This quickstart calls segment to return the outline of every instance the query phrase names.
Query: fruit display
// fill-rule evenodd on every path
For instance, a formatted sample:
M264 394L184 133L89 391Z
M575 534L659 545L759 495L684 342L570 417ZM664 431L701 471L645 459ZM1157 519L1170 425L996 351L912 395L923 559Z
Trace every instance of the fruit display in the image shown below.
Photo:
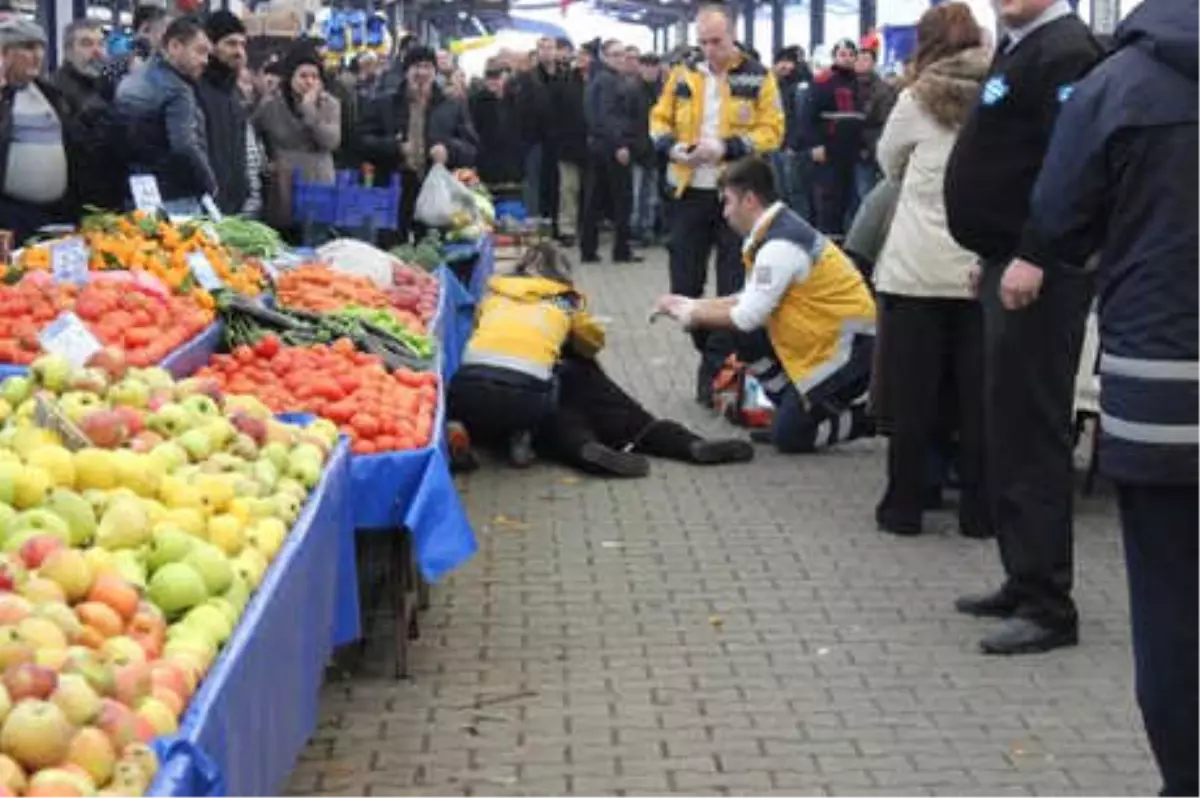
M359 352L351 341L343 338L332 344L307 347L284 347L271 335L254 346L239 347L230 354L214 356L207 367L198 372L195 379L214 381L224 392L252 394L273 412L311 412L335 424L353 440L352 452L362 455L424 448L430 444L438 405L438 376L432 372L419 372L401 367L390 373L378 356Z
M258 295L266 285L263 269L255 259L242 257L222 246L206 231L203 219L176 223L142 211L134 211L127 214L98 213L84 218L80 228L82 236L90 251L89 269L94 272L117 270L140 271L150 273L175 293L189 293L199 288L187 257L195 252L202 252L215 272L227 288L244 294ZM51 242L25 248L16 259L15 268L19 271L49 271L51 267Z
M200 333L214 321L214 312L194 297L168 294L145 282L130 280L94 280L81 287L68 283L55 283L47 273L27 274L18 283L0 286L0 363L29 365L43 352L37 335L65 310L72 310L103 344L120 348L130 364L140 367L160 362L171 352Z
M0 795L140 795L148 788L158 766L148 742L177 731L179 720L284 543L337 440L337 426L324 420L303 428L281 423L254 398L222 394L210 380L174 381L161 368L131 369L110 352L82 370L72 370L51 356L34 361L30 375L0 382L0 391L16 408L0 431ZM86 445L34 422L47 404L57 408L59 423L87 435Z
M424 372L434 366L434 349L432 340L426 335L412 332L398 323L387 309L368 310L353 307L331 313L316 313L291 309L270 309L240 295L224 295L220 303L226 349L232 351L241 346L255 346L266 337L274 335L283 346L302 346L331 343L342 338L348 339L362 352L378 355L389 370L405 367Z
M308 264L282 274L275 284L280 305L310 311L323 312L336 311L349 306L388 310L400 324L414 332L425 333L437 310L439 286L436 279L430 275L410 269L397 267L393 272L394 288L380 289L368 278L339 271L322 264Z

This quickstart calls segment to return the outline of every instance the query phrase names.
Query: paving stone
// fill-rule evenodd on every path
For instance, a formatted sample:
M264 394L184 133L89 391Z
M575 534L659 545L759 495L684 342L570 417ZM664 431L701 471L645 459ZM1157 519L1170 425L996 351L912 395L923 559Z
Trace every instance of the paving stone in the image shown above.
M517 473L494 463L457 481L481 543L476 559L435 587L411 655L412 681L390 681L391 640L370 641L362 674L324 687L318 728L286 788L296 794L498 795L811 794L1150 794L1160 787L1133 697L1125 582L1115 505L1106 486L1077 504L1076 539L1081 645L1030 658L985 658L975 648L991 626L953 613L955 596L998 584L1002 575L994 542L966 540L952 533L900 539L876 533L872 512L883 487L885 445L867 440L817 455L785 457L761 447L750 465L698 468L656 459L646 479L602 482L548 464ZM695 360L688 337L669 324L646 325L646 308L667 285L665 254L653 249L643 264L583 266L577 272L595 313L613 318L602 364L651 411L709 435L742 435L690 401ZM474 702L522 691L535 695L473 709ZM525 521L520 532L497 528L498 515Z

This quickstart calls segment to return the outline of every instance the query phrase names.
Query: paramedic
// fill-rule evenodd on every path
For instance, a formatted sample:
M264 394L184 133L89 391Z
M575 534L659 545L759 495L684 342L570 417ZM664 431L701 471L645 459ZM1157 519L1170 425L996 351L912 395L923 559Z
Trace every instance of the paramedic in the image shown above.
M704 60L688 60L673 69L650 116L650 134L657 154L670 159L666 178L674 198L669 211L669 276L671 293L694 298L704 294L710 252L716 248L716 293L722 297L739 291L745 275L738 258L738 236L722 220L716 182L723 166L751 154L769 154L781 148L785 123L775 77L763 65L741 52L734 42L733 27L725 12L716 7L700 11L696 25ZM698 328L692 332L693 344L702 357L697 378L696 399L704 405L712 405L712 382L730 350L729 336Z
M744 289L737 296L700 300L671 294L659 299L654 312L674 317L686 329L733 329L739 356L776 407L770 435L752 435L757 440L770 440L782 452L808 452L831 444L871 434L866 408L874 339L875 307L869 291L856 266L834 245L779 200L768 161L751 157L728 167L721 179L725 218L733 229L745 236L742 251L747 277Z

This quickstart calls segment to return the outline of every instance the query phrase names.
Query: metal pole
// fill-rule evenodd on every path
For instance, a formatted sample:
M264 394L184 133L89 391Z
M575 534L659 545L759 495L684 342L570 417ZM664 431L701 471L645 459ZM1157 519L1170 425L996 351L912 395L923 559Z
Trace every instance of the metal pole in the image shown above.
M744 11L743 15L745 31L744 40L747 49L754 49L755 43L756 13L756 0L744 0Z
M876 0L859 0L859 28L860 36L865 36L875 28L877 20L877 5Z
M825 36L825 0L810 0L810 31L809 52L810 58L816 50L818 46L824 44Z
M772 30L772 42L773 54L779 52L784 46L784 31L785 23L784 4L783 0L771 0Z

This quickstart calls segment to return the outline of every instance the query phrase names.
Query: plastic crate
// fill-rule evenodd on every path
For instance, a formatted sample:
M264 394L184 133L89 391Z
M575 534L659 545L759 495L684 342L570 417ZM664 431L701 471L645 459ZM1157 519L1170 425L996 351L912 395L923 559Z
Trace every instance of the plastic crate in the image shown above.
M494 206L496 219L510 218L517 222L523 222L528 218L527 210L523 202L518 199L513 199L509 200L503 200L496 202Z
M310 183L302 180L302 171L298 169L293 172L292 203L292 218L294 223L301 226L314 224L333 225L337 217L338 195L338 187L336 183Z
M393 174L390 184L385 187L366 187L358 184L356 171L344 170L338 173L336 210L334 224L341 229L367 229L373 231L398 229L400 218L401 183L399 174Z

